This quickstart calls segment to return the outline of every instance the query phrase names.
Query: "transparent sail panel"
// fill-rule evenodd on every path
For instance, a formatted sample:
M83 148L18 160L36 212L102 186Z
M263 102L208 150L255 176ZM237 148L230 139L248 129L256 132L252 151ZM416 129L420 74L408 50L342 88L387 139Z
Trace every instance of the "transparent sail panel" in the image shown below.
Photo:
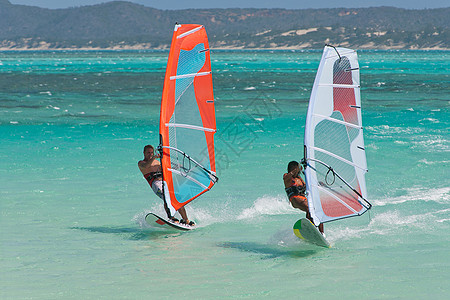
M171 70L170 76L166 76L165 88L169 91L163 94L160 130L164 155L162 161L164 178L167 183L173 206L178 209L212 187L216 180L215 176L214 147L215 119L210 62L206 32L203 26L192 24L188 25L180 25L175 32L168 63L176 63L176 67Z
M359 68L356 53L350 49L326 47L323 54L312 92L308 109L307 121L305 129L305 158L307 162L306 174L307 192L308 201L313 219L316 225L321 223L364 213L369 205L364 198L366 194L364 174L367 170L362 127L359 82Z

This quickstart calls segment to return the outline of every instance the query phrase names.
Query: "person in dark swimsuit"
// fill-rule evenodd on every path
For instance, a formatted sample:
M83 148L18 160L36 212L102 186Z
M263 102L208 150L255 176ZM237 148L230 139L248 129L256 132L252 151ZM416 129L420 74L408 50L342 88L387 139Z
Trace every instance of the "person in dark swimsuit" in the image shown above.
M302 166L296 161L289 162L287 170L288 172L283 175L283 179L285 187L285 190L288 196L290 202L292 206L306 212L306 218L313 222L309 211L307 199L305 195L306 185L304 181L300 176L302 170ZM319 224L319 231L323 234L323 224Z
M162 172L161 165L157 158L160 158L159 154L155 155L153 146L149 145L145 145L143 153L144 155L144 159L138 162L138 166L145 179L147 180L154 193L159 197L164 200L163 189ZM192 221L189 221L184 207L181 207L178 211L182 217L180 221L172 216L171 217L170 211L167 206L166 202L164 201L164 207L169 219L175 222L179 222L187 224L193 226L196 224Z

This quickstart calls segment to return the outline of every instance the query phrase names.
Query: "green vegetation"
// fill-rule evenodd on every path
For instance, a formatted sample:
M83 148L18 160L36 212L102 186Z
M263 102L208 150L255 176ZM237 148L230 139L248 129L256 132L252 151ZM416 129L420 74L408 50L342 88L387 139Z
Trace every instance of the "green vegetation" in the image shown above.
M295 10L273 9L212 9L160 10L128 2L118 1L97 5L54 10L22 5L12 5L8 0L0 0L0 48L18 49L23 48L49 48L53 49L72 48L127 48L134 47L146 49L167 48L171 40L171 31L175 22L182 23L196 23L205 25L209 36L211 47L268 48L323 48L324 42L356 48L382 49L387 48L410 49L438 48L450 49L450 8L415 10L410 10L388 7L349 9L315 9Z

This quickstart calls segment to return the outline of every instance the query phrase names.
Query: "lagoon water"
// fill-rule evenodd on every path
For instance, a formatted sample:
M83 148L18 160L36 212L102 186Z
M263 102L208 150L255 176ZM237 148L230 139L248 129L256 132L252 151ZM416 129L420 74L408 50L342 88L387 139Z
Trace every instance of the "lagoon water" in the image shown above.
M359 51L365 140L369 172L366 177L369 197L374 209L362 216L325 224L327 239L333 244L331 249L318 248L300 241L293 235L292 225L305 214L292 208L284 193L282 177L288 162L302 158L304 124L309 96L322 51L211 51L217 117L216 156L219 181L213 189L186 207L189 215L199 226L192 232L155 231L146 226L143 219L146 211L163 212L161 200L154 196L137 168L144 144L158 144L159 109L167 52L0 52L0 226L0 299L170 299L184 297L195 299L246 299L282 297L288 299L448 299L450 292L450 182L449 169L450 53L446 51Z

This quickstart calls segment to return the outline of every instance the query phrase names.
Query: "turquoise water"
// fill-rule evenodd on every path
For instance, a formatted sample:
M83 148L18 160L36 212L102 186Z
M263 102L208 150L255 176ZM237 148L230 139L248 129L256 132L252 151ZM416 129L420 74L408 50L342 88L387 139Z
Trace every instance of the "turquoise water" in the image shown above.
M212 51L212 63L217 115L216 154L219 182L213 189L187 207L187 212L198 224L196 231L185 233L150 230L142 221L146 211L163 212L161 201L154 196L137 168L144 144L158 144L159 105L168 52L0 52L0 182L1 212L0 299L170 299L183 296L195 299L243 299L283 297L287 299L445 299L450 294L450 234L449 128L450 52L441 51L360 51L363 118L369 172L366 178L373 209L361 217L325 224L327 238L334 247L330 249L316 248L298 240L293 234L292 225L305 214L290 207L283 190L282 178L287 162L301 159L304 126L308 100L321 52Z

